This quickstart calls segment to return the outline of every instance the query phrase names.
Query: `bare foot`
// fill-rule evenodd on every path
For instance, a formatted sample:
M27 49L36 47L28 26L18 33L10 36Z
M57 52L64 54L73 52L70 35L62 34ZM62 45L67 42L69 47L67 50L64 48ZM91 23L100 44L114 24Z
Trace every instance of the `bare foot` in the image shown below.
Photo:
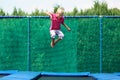
M54 46L54 42L52 40L51 42L51 46L53 49Z

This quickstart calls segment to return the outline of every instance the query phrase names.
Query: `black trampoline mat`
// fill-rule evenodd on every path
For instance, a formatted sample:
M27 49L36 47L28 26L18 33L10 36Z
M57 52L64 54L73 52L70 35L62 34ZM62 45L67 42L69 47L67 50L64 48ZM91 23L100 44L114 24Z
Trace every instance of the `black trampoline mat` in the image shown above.
M10 74L0 74L0 78L5 77L3 76L8 76Z
M69 77L71 76L67 77L63 76L64 77L60 76L42 76L37 80L97 80L95 78L87 76L88 77L77 77L73 76L75 77Z

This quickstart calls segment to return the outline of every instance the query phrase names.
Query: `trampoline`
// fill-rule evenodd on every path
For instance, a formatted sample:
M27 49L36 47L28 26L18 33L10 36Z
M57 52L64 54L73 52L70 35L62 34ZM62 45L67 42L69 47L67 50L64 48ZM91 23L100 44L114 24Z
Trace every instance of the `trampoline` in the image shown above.
M88 76L42 76L37 80L97 80L95 78Z
M84 72L72 73L68 73L54 72L39 72L25 71L0 71L0 80L120 80L120 73L96 73L92 74L89 72Z
M97 80L93 77L89 75L91 74L88 72L73 73L60 73L56 72L58 73L54 72L37 72L23 71L19 71L19 72L12 74L8 74L5 72L4 71L4 76L2 73L0 80Z
M95 78L89 75L91 73L87 72L75 73L55 73L47 72L44 72L40 74L42 75L36 80L97 80Z

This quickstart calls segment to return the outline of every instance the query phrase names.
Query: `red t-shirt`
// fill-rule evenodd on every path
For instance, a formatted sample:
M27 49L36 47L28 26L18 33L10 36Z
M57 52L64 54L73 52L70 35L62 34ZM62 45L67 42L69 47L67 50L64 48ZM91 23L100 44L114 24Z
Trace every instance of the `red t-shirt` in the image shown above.
M52 14L51 25L50 30L60 30L60 25L64 23L64 17L59 18L56 16L57 15L52 13L51 16Z

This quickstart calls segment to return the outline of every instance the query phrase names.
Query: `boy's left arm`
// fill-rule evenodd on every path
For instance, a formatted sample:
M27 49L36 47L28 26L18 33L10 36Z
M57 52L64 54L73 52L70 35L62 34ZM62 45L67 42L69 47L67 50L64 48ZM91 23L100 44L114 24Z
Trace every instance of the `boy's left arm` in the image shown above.
M63 24L68 31L70 31L71 30L64 22Z

